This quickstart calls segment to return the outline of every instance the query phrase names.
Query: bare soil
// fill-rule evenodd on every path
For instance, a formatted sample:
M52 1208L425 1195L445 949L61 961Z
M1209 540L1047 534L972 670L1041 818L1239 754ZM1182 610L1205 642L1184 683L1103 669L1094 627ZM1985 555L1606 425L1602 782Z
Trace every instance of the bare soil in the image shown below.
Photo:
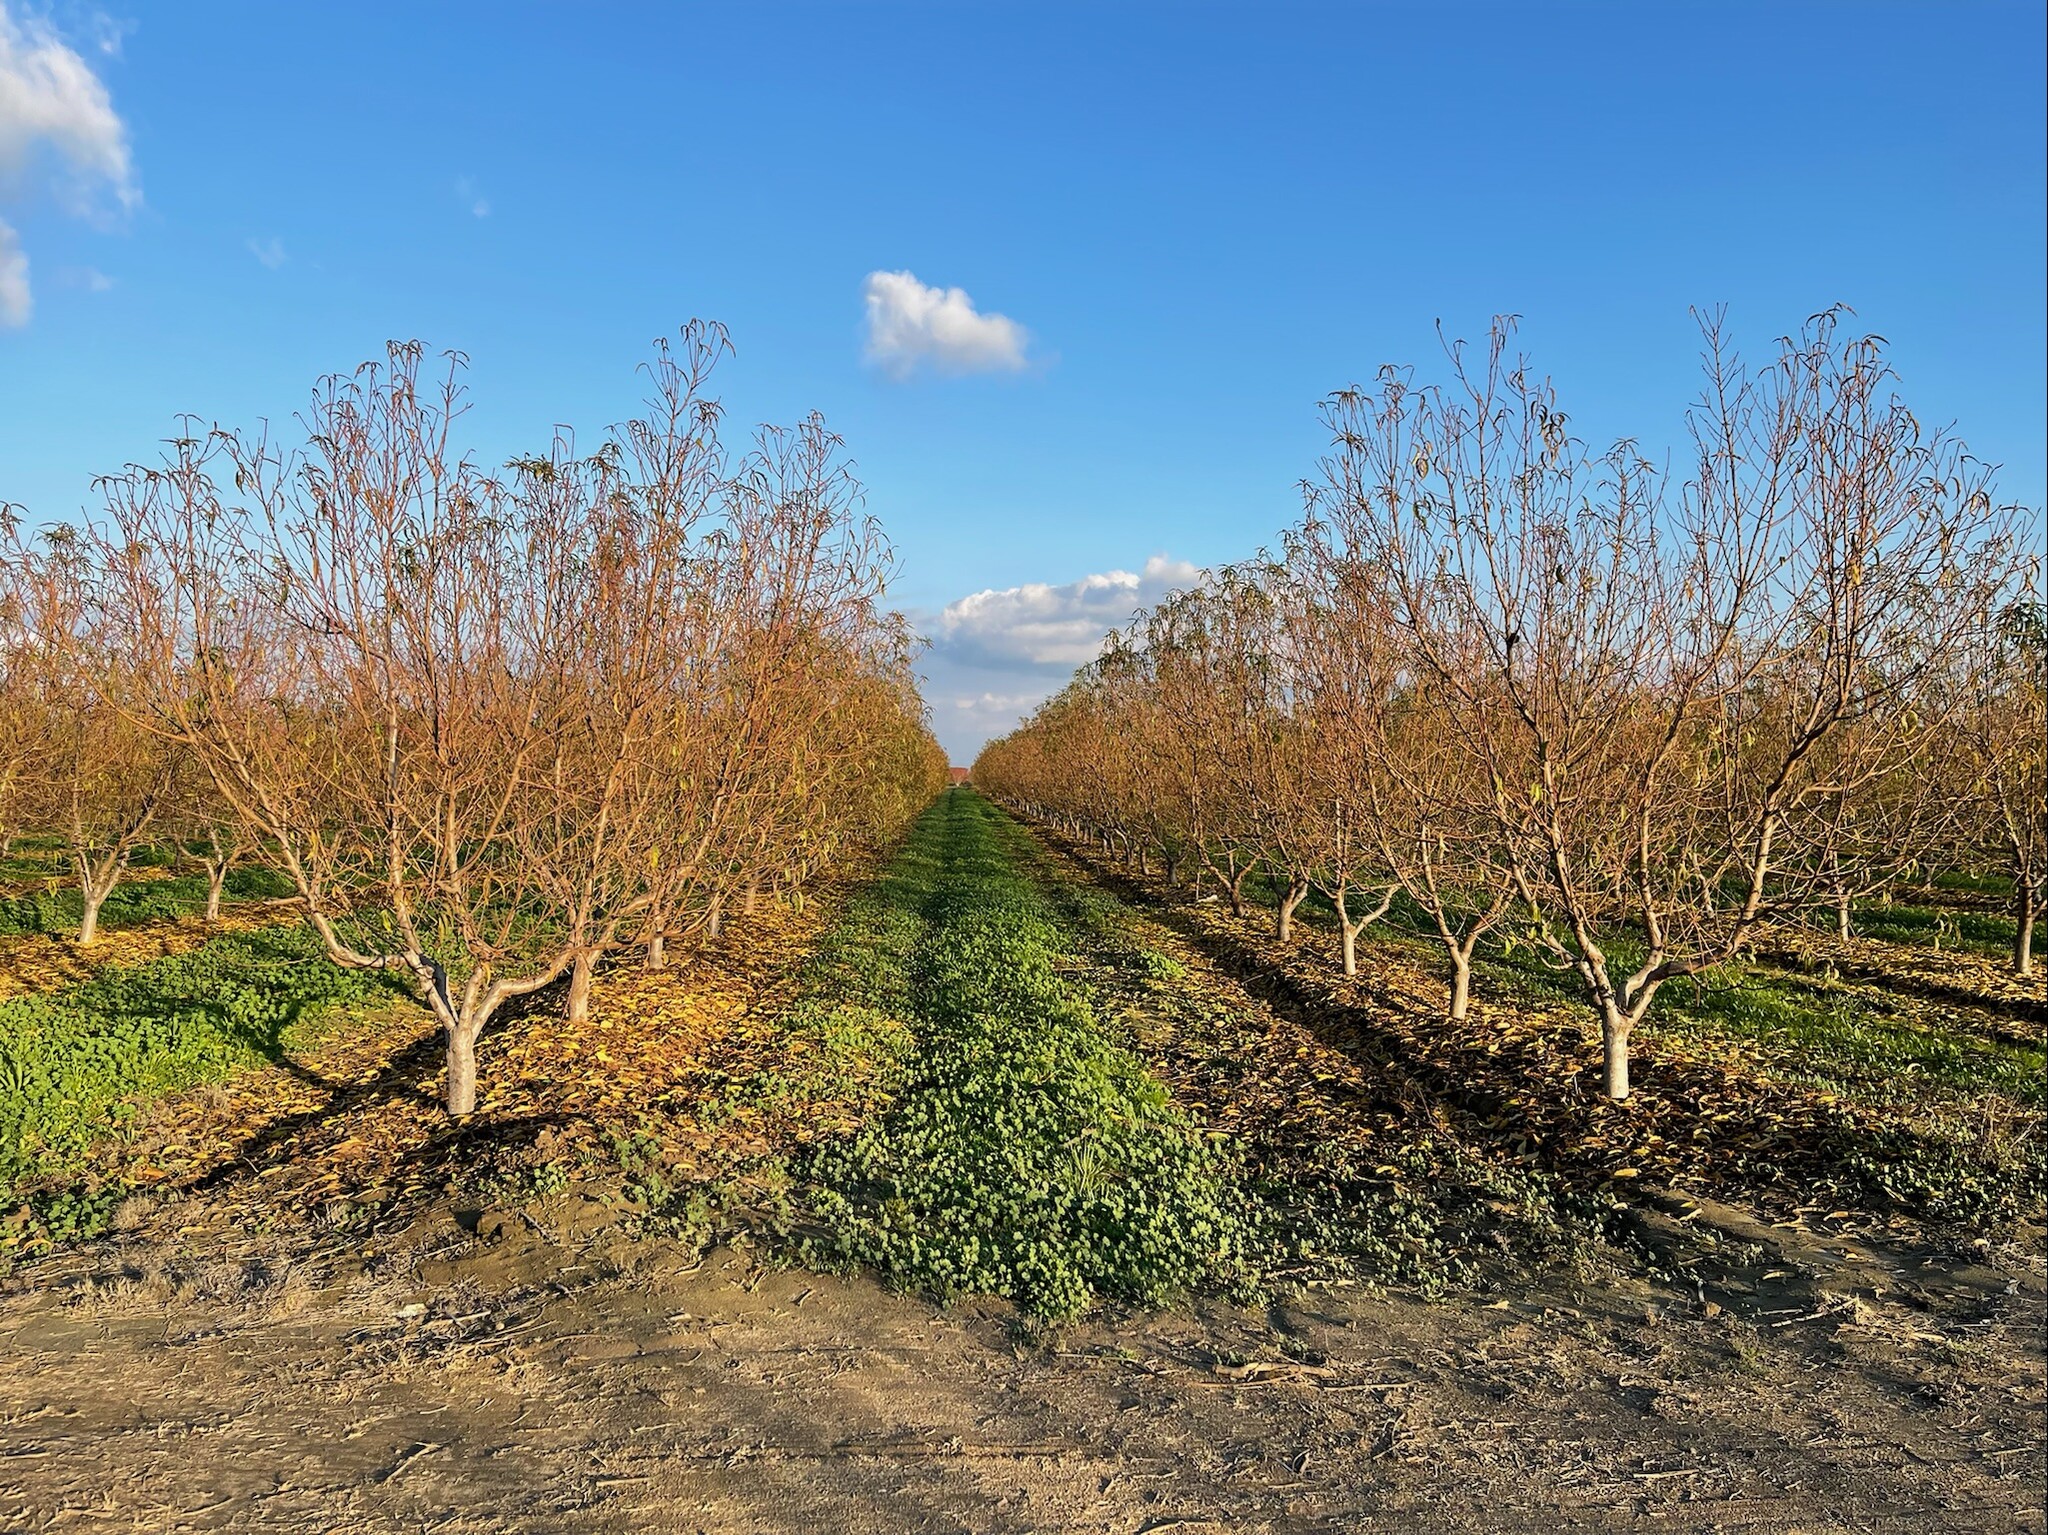
M1558 1283L1483 1307L1320 1289L1256 1309L1204 1303L1181 1312L1098 1317L1051 1342L1022 1340L998 1302L941 1309L863 1281L768 1269L728 1248L699 1261L604 1228L605 1211L570 1191L494 1242L475 1239L441 1208L380 1252L199 1231L139 1233L46 1263L0 1303L0 1527L23 1530L990 1531L1740 1529L1834 1531L2042 1530L2041 1280L1906 1267L1895 1254L1800 1252L1804 1281L1749 1317L1645 1282Z

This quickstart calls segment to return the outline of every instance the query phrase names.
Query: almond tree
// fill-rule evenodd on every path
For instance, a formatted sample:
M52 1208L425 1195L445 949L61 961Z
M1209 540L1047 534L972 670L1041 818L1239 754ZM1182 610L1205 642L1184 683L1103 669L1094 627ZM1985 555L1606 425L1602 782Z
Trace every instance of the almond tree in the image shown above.
M847 665L876 664L901 633L879 609L891 555L875 522L860 515L861 489L843 461L841 441L813 416L791 430L764 428L736 472L719 481L718 531L702 545L676 639L690 662L680 670L649 760L656 815L663 828L645 867L645 910L636 930L652 968L665 963L667 944L679 937L716 936L729 898L769 877L798 881L830 855L843 805L820 792L835 762L865 744L837 731L835 680ZM641 462L660 460L637 433L633 452Z
M1345 731L1363 826L1369 829L1380 870L1429 924L1451 963L1447 1013L1454 1022L1468 1016L1473 955L1508 911L1514 890L1488 826L1488 796L1433 681L1411 662L1409 637L1399 627L1397 595L1378 566L1359 558L1343 501L1334 503L1327 518L1312 495L1308 517L1289 537L1289 575L1303 589L1302 608L1316 617L1309 673L1334 675L1357 700L1345 705Z
M1166 598L1141 620L1142 639L1156 700L1159 750L1153 769L1160 794L1175 800L1188 847L1225 889L1234 915L1244 915L1244 888L1268 852L1274 805L1278 671L1270 567L1255 562L1211 571L1198 587ZM1282 929L1308 887L1288 877L1281 907Z
M0 857L11 850L15 837L23 830L23 819L38 803L46 767L43 668L31 626L29 576L18 541L25 509L0 502Z
M111 478L99 559L130 616L145 685L132 713L191 754L261 857L281 869L334 962L410 976L446 1037L448 1112L475 1110L478 1038L505 1005L565 979L569 1017L585 1015L594 964L625 941L644 942L656 964L681 912L708 928L734 875L769 858L796 864L782 838L806 835L822 764L862 746L835 736L828 691L812 696L809 670L825 655L872 654L887 553L838 460L838 442L814 418L792 432L766 431L736 471L718 446L719 407L704 392L726 340L716 327L693 325L655 353L647 411L586 456L564 430L545 451L487 474L453 444L463 405L458 357L436 384L423 385L418 345L393 346L387 364L326 382L305 419L305 447L282 452L265 437L222 431L176 444L164 464Z
M1972 630L1959 670L1956 742L1971 771L1946 780L1945 787L1969 805L1969 844L1979 856L2003 865L2012 878L2015 933L2012 968L2020 977L2035 974L2033 939L2038 918L2048 902L2048 608L2031 595L2035 583L2028 581L2029 595L2009 601Z
M544 988L610 943L634 911L651 828L641 763L686 656L665 642L676 592L691 579L691 507L635 494L610 448L579 460L565 439L503 480L481 472L452 442L463 404L458 358L435 386L422 387L420 347L395 345L386 365L328 381L315 395L302 451L280 452L263 437L224 432L108 482L107 567L123 580L148 684L147 705L163 732L191 751L270 861L287 876L329 957L343 966L394 971L412 978L447 1039L447 1111L461 1117L476 1108L476 1040L506 1003ZM676 413L676 459L709 452L717 413L697 392L724 344L717 331L686 330L680 364L692 407ZM215 488L214 468L232 471L232 498Z
M1389 573L1423 667L1490 787L1492 830L1525 911L1527 940L1578 980L1601 1028L1606 1092L1629 1096L1629 1038L1663 984L1728 961L1771 913L1787 815L1817 792L1823 745L1860 720L1904 744L1900 717L1922 681L1950 652L2009 567L2011 511L1994 510L1983 471L1943 434L1924 434L1896 397L1878 342L1842 339L1830 314L1783 347L1771 370L1748 375L1707 325L1707 389L1690 418L1697 468L1675 500L1627 442L1596 455L1572 436L1551 390L1509 355L1510 327L1497 325L1479 368L1454 347L1449 388L1416 392L1396 373L1331 402L1336 449L1325 469L1330 498L1348 506L1361 557Z
M1788 806L1778 874L1778 899L1784 906L1828 914L1838 939L1853 937L1853 911L1859 902L1888 900L1902 881L1931 879L1969 846L1971 799L1956 788L1971 779L1972 767L1961 736L1947 716L1945 699L1929 694L1890 722L1855 721L1815 750L1813 791ZM1899 739L1887 725L1903 726L1907 739Z
M57 525L32 542L23 542L11 527L5 559L21 632L12 662L22 673L14 685L32 699L33 753L40 761L27 813L63 835L83 902L77 945L87 947L97 940L101 909L122 878L131 854L145 843L171 799L178 758L171 744L137 723L132 704L137 685L125 626L98 579L86 542L69 526Z
M242 819L188 756L179 762L161 818L161 829L187 858L197 863L208 884L204 916L207 922L218 920L228 877L238 860L248 851Z
M1289 776L1290 793L1279 816L1287 861L1329 899L1339 922L1343 974L1356 977L1358 935L1389 912L1401 885L1382 858L1391 785L1384 775L1402 668L1387 597L1370 570L1350 563L1318 562L1313 583L1296 567L1281 607L1286 671L1291 679L1291 716L1280 727L1292 740L1300 769Z

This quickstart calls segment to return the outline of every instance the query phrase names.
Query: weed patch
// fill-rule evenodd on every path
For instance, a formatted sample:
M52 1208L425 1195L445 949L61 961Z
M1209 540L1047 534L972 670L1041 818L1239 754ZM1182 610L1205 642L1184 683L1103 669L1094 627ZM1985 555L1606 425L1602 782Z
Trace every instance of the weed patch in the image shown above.
M116 929L197 914L206 908L209 881L202 875L184 875L170 878L135 880L116 886L101 908L100 923L103 928ZM75 934L82 922L83 896L74 884L58 886L53 878L50 887L0 899L0 937L42 934ZM278 899L294 893L288 879L272 870L255 865L229 871L223 893L232 899Z

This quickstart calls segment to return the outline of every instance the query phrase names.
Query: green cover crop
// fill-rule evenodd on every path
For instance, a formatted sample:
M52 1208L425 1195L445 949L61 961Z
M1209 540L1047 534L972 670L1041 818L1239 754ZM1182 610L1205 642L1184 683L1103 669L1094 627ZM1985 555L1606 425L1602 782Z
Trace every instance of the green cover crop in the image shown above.
M947 794L918 827L880 896L922 922L917 941L898 950L913 1044L892 1104L852 1137L815 1150L805 1170L838 1256L870 1264L901 1282L941 1296L993 1292L1041 1318L1073 1318L1098 1295L1143 1304L1236 1272L1241 1227L1223 1157L1179 1112L1133 1054L1108 1036L1083 989L1060 973L1071 939L1003 845L999 812L968 791Z

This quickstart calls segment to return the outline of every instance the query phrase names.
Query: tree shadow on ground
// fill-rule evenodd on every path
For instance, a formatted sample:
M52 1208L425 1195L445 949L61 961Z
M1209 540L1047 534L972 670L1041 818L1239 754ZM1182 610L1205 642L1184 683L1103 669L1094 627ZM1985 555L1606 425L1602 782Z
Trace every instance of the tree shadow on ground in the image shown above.
M542 1129L567 1127L576 1117L566 1111L501 1118L484 1112L460 1121L445 1116L435 1082L445 1063L444 1035L422 1008L419 1030L364 1081L336 1080L298 1059L283 1041L291 1026L287 1021L257 1042L269 1063L321 1095L314 1104L270 1122L221 1153L210 1168L185 1185L192 1193L213 1193L275 1168L319 1166L325 1150L359 1135L381 1118L398 1117L383 1137L387 1155L376 1164L375 1175L382 1180L416 1173L529 1143ZM486 1048L508 1041L525 1022L556 1001L551 992L541 992L507 1007L485 1038ZM383 988L417 1006L403 982L382 976Z
M1511 1032L1488 1026L1483 1005L1462 1025L1421 1010L1368 974L1346 984L1316 977L1299 953L1273 953L1251 933L1161 892L1041 826L1037 835L1092 879L1175 932L1259 1001L1369 1071L1378 1108L1440 1114L1462 1138L1585 1185L1625 1194L1630 1180L1733 1192L1784 1215L1821 1199L1852 1199L1875 1214L1927 1214L1918 1201L1887 1189L1887 1172L1922 1156L1938 1160L1950 1149L1892 1118L1797 1086L1735 1073L1712 1062L1673 1057L1641 1043L1634 1054L1635 1093L1624 1103L1601 1094L1597 1053L1570 1024Z

